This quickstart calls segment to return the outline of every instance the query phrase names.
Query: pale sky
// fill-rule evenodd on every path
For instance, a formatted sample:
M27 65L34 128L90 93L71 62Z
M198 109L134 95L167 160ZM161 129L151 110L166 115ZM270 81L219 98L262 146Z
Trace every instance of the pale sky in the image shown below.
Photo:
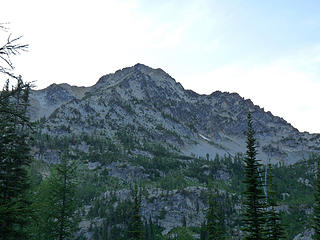
M38 90L54 83L66 83L79 86L92 86L103 75L139 63L155 68L161 68L168 73L187 89L191 89L201 94L209 94L217 90L237 93L276 115L282 117L301 131L320 133L320 40L320 0L230 0L226 1L202 0L92 0L88 1L74 0L57 0L53 1L33 0L6 0L1 3L1 13L0 22L10 22L10 30L14 36L24 35L22 42L30 45L28 52L15 57L13 61L16 73L21 74L26 81L36 81Z

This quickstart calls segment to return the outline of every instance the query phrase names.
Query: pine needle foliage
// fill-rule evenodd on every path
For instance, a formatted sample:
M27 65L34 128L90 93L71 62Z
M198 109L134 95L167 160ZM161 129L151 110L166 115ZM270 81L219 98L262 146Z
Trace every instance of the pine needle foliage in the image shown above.
M77 208L75 195L77 183L77 168L75 162L70 153L65 152L61 154L60 163L53 166L48 177L42 181L36 194L33 200L33 207L35 210L35 225L33 231L36 239L57 240L64 240L73 239L78 223L78 217L76 211Z
M278 205L276 199L276 194L274 190L274 187L272 179L273 179L273 175L272 168L271 164L268 165L267 186L267 205L266 218L265 235L265 239L271 240L275 240L286 239L284 228L281 223L281 217L279 213L276 209Z
M244 203L243 224L244 222L243 230L245 235L244 239L249 240L259 240L264 239L263 233L264 229L265 217L265 197L262 184L261 177L261 165L256 158L257 152L257 145L256 140L254 136L255 132L253 128L252 119L250 112L248 115L247 145L247 149L245 159L245 174L244 183L246 187L244 193Z
M52 221L52 232L56 239L63 240L68 239L72 239L76 226L76 217L75 213L76 207L75 193L76 183L76 166L75 162L70 159L71 158L70 154L64 153L61 159L61 163L55 166L50 177L49 182L49 187L51 191L51 200L50 198L51 205L55 211L55 213L53 217L57 220L55 224ZM52 217L51 220L55 220Z
M29 127L31 125L26 113L30 88L29 84L26 84L19 78L15 87L9 88L9 82L8 80L4 88L0 93L0 239L27 239L25 229L29 213L29 203L26 197L26 191L29 186L29 178L27 172L27 168L30 164L32 159L30 153L30 149L29 145L31 140L29 132Z
M142 221L140 213L141 203L141 190L140 192L137 185L135 185L133 191L133 213L131 226L131 230L129 233L131 238L129 239L134 240L144 240L144 235L145 237L144 230L144 225Z
M207 222L207 226L208 240L220 240L224 239L222 218L220 218L219 209L218 205L214 198L213 194L211 194L209 198L209 206L206 217Z

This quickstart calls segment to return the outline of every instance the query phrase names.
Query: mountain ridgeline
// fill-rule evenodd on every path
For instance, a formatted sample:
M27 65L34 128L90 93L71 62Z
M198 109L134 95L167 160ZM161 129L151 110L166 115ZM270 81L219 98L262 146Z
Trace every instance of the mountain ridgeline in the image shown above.
M66 84L53 84L43 90L31 91L31 106L29 112L32 120L42 120L44 124L42 131L52 135L58 135L79 134L83 132L90 134L105 135L112 138L121 130L128 131L138 139L161 143L170 146L186 156L197 156L214 158L215 154L235 156L239 152L245 152L245 135L248 111L252 112L253 125L259 145L258 151L260 159L275 163L279 162L288 165L309 157L311 153L319 152L320 134L310 134L306 132L300 132L282 118L274 116L260 107L253 104L251 100L243 98L236 93L231 93L216 91L209 95L200 95L190 90L186 90L169 75L161 69L153 69L140 63L135 65L101 77L97 83L90 87L77 87Z
M277 207L285 226L288 239L304 236L310 236L309 226L312 212L317 154L320 150L319 145L320 135L300 132L283 119L275 116L237 94L217 91L209 95L200 95L190 90L186 90L163 70L150 68L142 64L138 64L101 77L97 83L90 87L78 87L65 84L53 84L42 90L31 91L28 113L32 121L36 122L33 133L32 152L34 159L30 167L31 187L30 191L40 223L31 224L30 232L34 234L43 234L43 239L50 235L48 219L52 221L51 227L55 228L55 215L48 215L51 211L51 191L56 192L55 182L62 178L59 169L63 169L66 176L70 176L73 203L69 205L70 220L77 219L72 225L77 239L100 240L120 240L143 235L145 240L166 240L178 235L177 239L207 239L208 233L204 227L211 199L214 197L216 204L211 216L218 216L221 221L219 227L227 239L238 239L242 237L242 222L244 181L245 173L244 154L247 147L248 112L251 112L251 121L258 144L258 159L262 159L263 169L268 161L273 163L274 198L280 203Z

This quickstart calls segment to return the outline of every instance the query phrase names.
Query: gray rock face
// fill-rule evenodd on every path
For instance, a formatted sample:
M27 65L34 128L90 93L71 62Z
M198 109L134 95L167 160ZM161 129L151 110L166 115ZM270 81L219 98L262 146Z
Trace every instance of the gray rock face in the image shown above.
M177 190L167 191L157 188L152 188L146 189L148 196L148 200L143 197L142 201L141 214L146 218L150 218L155 222L157 221L164 229L163 234L167 234L173 228L182 226L184 217L188 227L201 225L205 219L205 215L207 208L207 203L201 197L202 191L206 193L207 189L202 187L188 187L183 190ZM132 198L130 190L120 190L116 192L114 197L119 201L117 203ZM112 195L109 191L104 193L103 198L106 200L111 199Z
M282 118L274 116L270 113L253 104L251 100L245 99L236 93L232 93L216 91L209 95L200 95L190 90L186 90L170 76L161 69L153 69L141 64L119 70L113 74L102 76L95 85L89 88L72 87L66 84L52 85L45 89L32 92L30 114L32 119L36 120L46 116L47 131L51 134L67 134L85 131L90 133L95 132L111 136L121 129L131 128L136 137L173 145L181 149L184 154L201 156L205 157L207 153L211 156L218 154L233 154L245 151L245 133L247 125L247 112L252 111L253 123L259 145L258 153L261 159L289 164L297 161L313 152L319 152L320 135L300 132Z
M30 98L31 99L30 104L30 108L29 113L32 120L38 120L42 117L47 117L55 110L63 104L75 99L82 98L85 92L91 88L77 87L71 86L67 84L53 84L48 87L44 89L36 91L32 91Z
M306 230L305 232L301 233L296 236L295 236L293 240L310 240L314 239L312 237L314 233L314 229L310 230Z

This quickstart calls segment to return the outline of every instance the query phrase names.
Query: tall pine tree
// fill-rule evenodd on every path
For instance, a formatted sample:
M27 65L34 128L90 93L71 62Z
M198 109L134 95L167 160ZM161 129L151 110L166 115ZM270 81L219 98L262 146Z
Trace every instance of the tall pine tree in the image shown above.
M11 38L12 34L8 34L7 42L0 46L0 75L7 77L7 78L17 80L17 85L9 90L9 79L7 82L4 88L0 93L0 239L26 239L25 227L28 217L27 211L28 207L28 203L26 200L25 193L28 188L28 178L26 168L30 163L31 159L30 154L29 142L30 138L26 126L31 125L26 114L30 85L23 82L20 76L14 75L14 67L10 56L16 55L28 48L28 45L18 43L21 37L15 38ZM4 24L0 24L0 33L7 34L8 29Z
M131 229L129 233L130 236L132 240L144 240L144 235L145 237L144 230L144 225L142 221L140 213L141 203L141 192L138 187L136 183L133 190L133 213L131 225L130 227Z
M244 183L246 187L244 194L244 203L243 224L244 222L243 230L245 235L245 239L250 240L258 240L263 239L263 235L265 218L264 216L265 212L265 197L262 184L261 177L261 165L256 158L257 152L256 147L256 140L254 136L255 132L253 128L251 115L249 112L248 117L247 144L247 149L245 159L245 174Z
M76 208L76 203L75 194L77 181L76 177L76 165L70 154L65 152L61 157L60 163L55 165L51 168L50 175L40 185L39 190L35 196L34 201L34 208L37 209L35 216L34 233L35 239L58 240L63 240L72 239L77 227L77 216L75 212Z
M223 219L220 218L220 214L219 213L220 209L219 209L218 205L215 200L213 194L210 194L209 201L209 207L206 215L207 227L206 227L208 235L208 240L220 240L224 239L223 228Z
M31 138L29 132L30 121L27 116L27 110L30 85L25 83L18 77L17 85L10 90L8 80L0 96L0 239L26 239L25 228L28 217L28 202L25 194L29 185L27 169L31 162L30 148L29 146Z
M279 213L276 209L277 205L276 197L274 189L273 180L272 182L273 175L272 168L271 164L268 165L267 186L267 205L266 218L265 235L265 239L271 240L275 240L286 239L284 229L281 223L281 217Z
M205 221L203 222L202 223L200 229L200 240L207 240L207 226Z

